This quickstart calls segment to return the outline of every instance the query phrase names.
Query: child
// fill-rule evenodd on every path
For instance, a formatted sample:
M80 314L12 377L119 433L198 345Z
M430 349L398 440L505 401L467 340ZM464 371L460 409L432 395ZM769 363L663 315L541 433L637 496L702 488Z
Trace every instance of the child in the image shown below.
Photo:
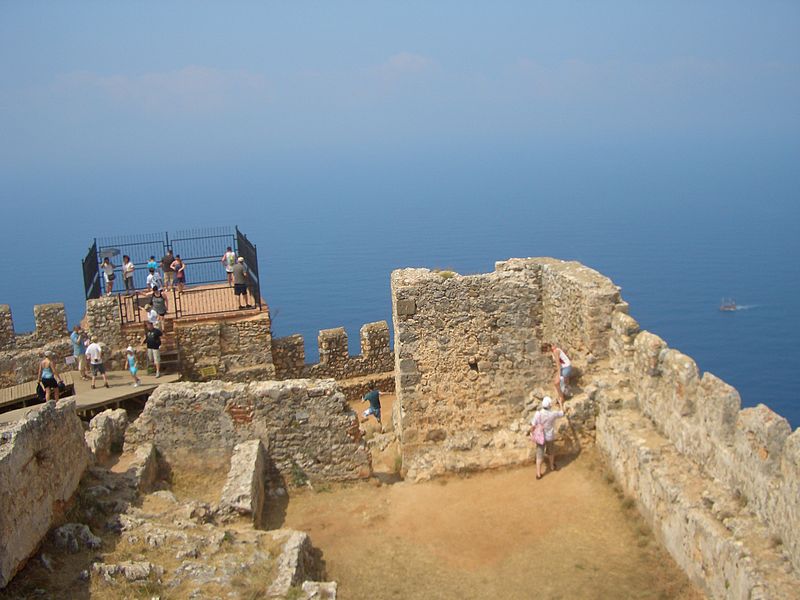
M128 367L131 374L134 380L133 386L137 388L140 384L140 380L137 374L138 370L136 364L136 360L133 348L129 346L126 350Z

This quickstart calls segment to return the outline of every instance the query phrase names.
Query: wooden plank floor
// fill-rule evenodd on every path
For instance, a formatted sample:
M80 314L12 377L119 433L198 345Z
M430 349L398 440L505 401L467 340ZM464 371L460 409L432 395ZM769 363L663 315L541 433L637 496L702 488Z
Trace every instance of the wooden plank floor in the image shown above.
M230 286L226 283L186 287L180 297L180 301L183 317L202 316L218 318L228 315L232 317L239 317L259 312L257 307L242 310L238 308L238 300ZM128 316L128 322L145 322L147 317L144 307L149 300L150 294L144 291L139 291L138 298L138 307L133 296L120 295L120 300L124 305L123 310ZM176 300L173 291L163 292L167 300L167 318L175 318ZM247 302L253 305L255 301L252 295L247 295ZM266 304L262 300L262 310L267 310ZM139 313L137 321L135 315L137 309Z
M71 372L74 383L75 394L69 398L76 400L76 409L79 414L97 408L113 406L124 400L138 396L151 394L161 383L172 383L181 379L178 373L162 375L160 378L140 372L141 386L133 387L131 377L128 371L109 371L107 373L110 388L105 388L101 377L97 377L97 389L91 389L90 382L82 380L77 372ZM23 418L27 413L42 405L38 404L6 412L0 414L0 423L8 423Z

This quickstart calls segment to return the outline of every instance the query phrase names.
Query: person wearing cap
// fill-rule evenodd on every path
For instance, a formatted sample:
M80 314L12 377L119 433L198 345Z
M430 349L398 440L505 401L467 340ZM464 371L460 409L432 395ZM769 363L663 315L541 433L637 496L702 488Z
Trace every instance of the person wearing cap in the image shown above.
M156 328L159 324L159 315L152 304L148 303L145 307L145 309L147 316L147 322L152 323ZM158 289L154 287L153 290Z
M44 352L44 357L39 364L38 378L45 393L45 400L49 401L52 392L54 395L54 399L59 401L59 381L63 381L57 371L55 364L52 359L53 353L49 350Z
M127 361L128 369L134 381L133 386L138 387L141 383L139 378L137 374L138 370L136 363L136 359L135 355L134 350L130 345L126 349L126 357Z
M560 410L556 411L551 410L552 400L549 396L545 396L542 401L541 408L537 410L531 422L531 435L536 445L536 479L542 478L542 464L546 453L549 458L550 471L556 470L554 445L555 429L554 425L557 418L566 416L565 415L560 397L558 400Z
M90 363L91 373L91 388L94 389L97 375L99 374L103 377L105 387L110 388L102 356L102 349L97 337L92 337L91 342L87 348L85 354Z
M234 293L238 301L238 309L253 308L249 303L248 290L248 279L249 277L247 269L244 263L244 258L240 256L233 268L232 272L234 288ZM244 297L244 306L242 303L242 297Z
M86 343L86 338L79 324L74 326L73 331L70 335L70 338L73 349L73 356L75 363L75 367L79 372L83 380L87 380L89 379L85 356Z

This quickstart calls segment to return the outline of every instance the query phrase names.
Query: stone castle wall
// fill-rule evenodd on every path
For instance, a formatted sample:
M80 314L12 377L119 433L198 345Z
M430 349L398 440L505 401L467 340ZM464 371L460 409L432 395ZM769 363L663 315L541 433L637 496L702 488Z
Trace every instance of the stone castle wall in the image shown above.
M54 359L59 369L66 369L65 359L72 354L64 304L52 304L34 305L35 330L29 333L15 334L12 312L8 305L0 305L0 387L7 387L28 381L35 380L38 373L38 366L44 352L48 350L54 352Z
M271 323L269 313L265 311L254 316L234 320L230 319L193 321L183 322L177 319L174 323L174 329L181 358L183 376L195 381L214 380L237 381L241 382L274 379L275 375L272 353ZM207 375L202 371L207 368L212 368L213 374Z
M669 347L660 337L640 329L636 321L620 309L613 316L609 347L613 356L612 364L634 393L630 406L650 421L658 432L672 444L679 453L701 467L706 476L722 484L764 524L783 548L796 569L800 570L800 430L792 431L788 421L762 404L742 410L739 394L735 389L710 373L701 374L691 358ZM611 412L601 423L607 424L614 418ZM598 431L598 441L610 445ZM633 487L631 493L641 496Z
M333 381L286 380L244 384L240 383L181 383L162 385L153 393L140 417L126 431L126 446L151 442L172 462L178 462L187 456L200 461L207 454L230 453L238 443L258 438L269 451L269 459L280 474L287 479L294 477L298 469L314 480L349 480L368 477L371 472L369 454L359 441L357 418Z
M35 409L23 419L12 424L0 426L0 530L0 588L4 587L24 563L36 550L45 534L62 516L77 487L89 458L82 425L76 414L74 400L66 400L59 403L49 402Z
M605 356L611 313L620 296L617 288L600 274L577 263L567 263L550 259L514 259L497 264L493 274L466 276L417 268L395 271L391 277L395 335L396 377L395 428L402 442L403 470L410 479L421 479L452 471L476 469L524 462L530 458L530 443L520 432L530 390L549 386L555 371L550 352L541 352L542 342L557 342L579 366L583 357L599 358Z
M370 381L348 383L343 390L349 400L356 399L374 387L386 392L394 391L394 356L391 348L388 324L384 320L363 325L360 331L360 356L350 356L348 348L348 337L344 328L321 330L318 337L320 361L316 364L306 364L305 359L304 338L298 335L272 339L272 353L277 379L310 378L314 379L333 378L340 382L357 378L366 378Z

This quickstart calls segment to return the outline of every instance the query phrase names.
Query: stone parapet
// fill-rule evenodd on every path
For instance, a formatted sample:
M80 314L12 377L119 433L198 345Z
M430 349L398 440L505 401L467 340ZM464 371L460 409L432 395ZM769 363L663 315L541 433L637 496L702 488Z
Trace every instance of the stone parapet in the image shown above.
M640 511L660 541L690 578L713 599L789 598L796 596L800 581L791 566L790 551L783 539L777 538L736 491L710 478L699 465L687 459L672 443L657 432L652 423L637 410L612 410L605 406L597 417L597 444L604 452L611 470L627 496L635 500Z
M0 541L0 588L4 587L35 551L48 530L62 519L89 460L89 453L84 440L83 426L75 412L74 400L65 400L58 403L50 402L32 410L25 418L8 426L0 426Z
M0 351L10 350L14 348L16 344L16 337L11 309L9 305L3 304L0 307Z
M267 460L264 446L260 440L252 440L238 444L234 447L227 479L222 492L219 507L220 512L251 517L254 527L258 528L262 526L266 487Z
M368 477L371 472L369 455L358 439L357 418L333 381L288 380L244 384L219 382L166 384L159 387L150 398L141 415L126 431L126 447L147 442L155 444L168 460L190 452L196 457L206 454L231 453L238 443L259 439L269 451L270 469L288 480L297 479L299 473L315 480L348 480Z
M272 354L278 379L305 378L334 378L341 381L358 377L373 376L392 371L394 367L394 356L391 348L388 324L384 320L363 325L360 331L361 354L356 356L349 355L347 334L344 328L326 329L319 332L318 341L320 360L318 364L305 364L304 338L298 335L272 339Z

